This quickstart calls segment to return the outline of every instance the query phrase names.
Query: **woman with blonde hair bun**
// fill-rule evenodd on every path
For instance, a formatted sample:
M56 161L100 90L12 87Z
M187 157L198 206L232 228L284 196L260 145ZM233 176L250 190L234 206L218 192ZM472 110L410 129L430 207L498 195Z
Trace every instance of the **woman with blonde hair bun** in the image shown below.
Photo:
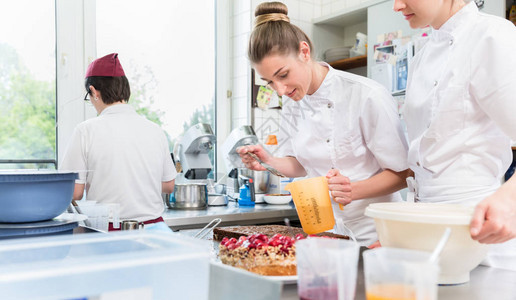
M306 177L327 176L333 201L334 213L338 226L341 221L350 228L362 245L368 245L377 240L373 219L364 216L365 207L370 203L402 200L397 190L406 186L407 168L407 144L399 120L394 101L388 91L378 83L367 78L334 69L326 63L314 61L312 43L306 34L289 20L287 6L278 2L267 2L259 5L255 12L255 26L249 40L248 56L253 67L263 80L283 98L282 118L278 142L280 155L272 156L259 145L242 147L238 150L247 168L254 170L266 170L246 153L252 152L262 160L289 177ZM338 204L347 205L340 211Z

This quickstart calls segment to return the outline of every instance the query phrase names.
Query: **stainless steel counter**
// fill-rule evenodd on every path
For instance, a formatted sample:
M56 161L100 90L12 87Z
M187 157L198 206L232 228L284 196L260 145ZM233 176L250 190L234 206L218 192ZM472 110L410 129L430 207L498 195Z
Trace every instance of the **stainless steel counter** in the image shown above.
M479 266L471 272L471 281L465 284L450 286L438 286L438 300L472 300L476 299L481 300L512 300L516 299L516 272L483 266ZM363 274L363 269L359 268L355 300L360 300L365 299L365 290ZM282 300L298 299L297 289L297 285L293 284L291 285L284 285L281 298Z
M222 222L219 226L245 225L268 224L278 222L283 222L284 218L288 218L291 220L298 220L298 216L293 203L282 205L256 204L254 207L238 206L237 202L230 201L227 206L209 206L205 209L195 210L190 210L168 209L164 212L163 217L166 224L174 231L186 229L202 228L213 219L217 218L221 218Z
M516 271L511 271L483 266L479 266L470 273L471 278L468 283L458 285L442 286L438 286L438 300L472 300L476 299L483 300L512 300L516 299ZM362 255L360 255L357 278L356 294L355 299L360 300L365 299L365 288L363 268ZM297 292L297 284L285 285L284 284L281 299L286 300L295 299L299 299ZM361 248L361 252L367 249Z
M287 284L284 283L282 287L278 287L278 281L269 279L265 276L261 276L238 269L229 267L224 269L212 266L211 275L218 278L210 278L210 280L216 283L219 288L230 283L225 292L231 294L229 298L227 294L211 291L213 300L225 299L248 299L253 300L264 299L273 299L290 300L299 299L297 292L297 286L295 283ZM483 266L479 266L470 273L471 278L469 282L465 284L449 286L438 286L438 300L490 300L494 299L499 300L516 300L516 271L511 271ZM358 268L355 300L361 300L365 299L365 288L362 256L362 252L368 249L362 246ZM256 286L260 291L254 294L249 292L249 288L244 289L240 291L233 288L234 284L249 287ZM190 236L196 235L197 230L185 230L178 233ZM211 235L207 235L204 239L211 240ZM214 242L212 247L217 248L218 242ZM263 298L264 293L268 295L267 298ZM212 251L215 256L216 251Z

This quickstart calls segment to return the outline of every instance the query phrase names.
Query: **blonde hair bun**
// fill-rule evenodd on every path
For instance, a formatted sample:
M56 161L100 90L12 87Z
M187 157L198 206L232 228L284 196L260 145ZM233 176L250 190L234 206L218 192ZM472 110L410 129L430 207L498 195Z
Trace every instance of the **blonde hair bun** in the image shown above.
M257 6L255 12L255 21L254 28L268 22L280 21L284 21L290 24L290 20L288 16L288 10L287 6L283 3L279 2L264 2Z
M271 54L298 54L300 47L300 43L304 41L309 45L311 55L313 52L313 47L311 42L307 35L298 27L291 23L288 17L288 8L284 3L278 2L265 2L258 5L255 10L255 25L249 39L248 50L248 57L251 63L255 64L261 62L263 58Z

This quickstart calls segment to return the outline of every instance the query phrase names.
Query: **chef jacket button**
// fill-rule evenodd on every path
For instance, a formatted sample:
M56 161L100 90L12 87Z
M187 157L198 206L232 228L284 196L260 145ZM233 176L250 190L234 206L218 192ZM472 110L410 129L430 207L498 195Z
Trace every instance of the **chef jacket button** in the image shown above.
M452 38L449 42L450 46L453 45L454 41Z
M327 139L326 142L329 143L330 141L330 139Z
M328 108L332 108L333 107L332 103L328 103L327 106Z
M418 161L416 164L419 168L420 164Z
M438 82L437 80L435 81L434 81L433 85L436 86L437 86Z

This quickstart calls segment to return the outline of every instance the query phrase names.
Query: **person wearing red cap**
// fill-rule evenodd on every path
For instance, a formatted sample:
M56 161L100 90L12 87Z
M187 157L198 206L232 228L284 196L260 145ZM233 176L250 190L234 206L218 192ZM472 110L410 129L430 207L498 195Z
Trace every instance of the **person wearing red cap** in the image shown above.
M85 86L87 93L85 99L89 98L98 113L97 117L83 122L76 127L59 169L76 171L80 174L75 186L73 199L81 199L86 188L86 198L103 204L116 203L120 205L120 220L135 220L145 224L163 222L161 216L164 210L164 204L162 200L162 193L171 193L174 188L174 181L177 174L171 159L167 138L159 126L137 114L134 108L127 103L130 97L130 88L128 80L118 58L118 54L114 53L95 60L89 65L86 73ZM115 230L116 226L110 225L110 230Z

